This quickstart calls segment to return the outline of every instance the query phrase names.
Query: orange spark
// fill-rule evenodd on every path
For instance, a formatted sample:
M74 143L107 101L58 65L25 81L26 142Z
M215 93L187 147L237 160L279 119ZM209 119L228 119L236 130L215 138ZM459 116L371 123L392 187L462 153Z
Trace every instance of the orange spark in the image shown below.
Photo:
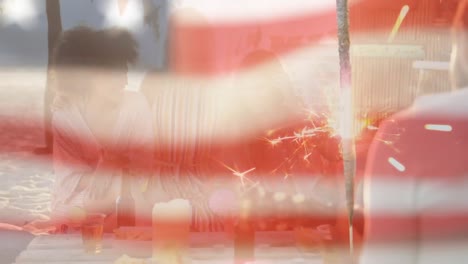
M221 163L223 166L232 172L234 176L239 177L239 178L241 182L242 187L246 188L245 187L245 180L246 180L255 185L256 184L258 184L247 177L245 176L249 173L255 170L256 169L255 167L250 169L243 172L237 171L223 163Z

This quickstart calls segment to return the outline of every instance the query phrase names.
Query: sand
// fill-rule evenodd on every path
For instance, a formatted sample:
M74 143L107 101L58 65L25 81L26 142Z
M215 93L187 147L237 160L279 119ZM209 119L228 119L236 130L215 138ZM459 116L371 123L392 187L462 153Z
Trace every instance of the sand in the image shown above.
M51 156L38 156L32 153L33 149L43 145L43 103L45 76L43 72L33 70L26 70L16 71L0 69L0 195L0 223L4 223L22 226L35 220L45 220L49 218L50 211L51 189L53 182L53 176L51 162Z

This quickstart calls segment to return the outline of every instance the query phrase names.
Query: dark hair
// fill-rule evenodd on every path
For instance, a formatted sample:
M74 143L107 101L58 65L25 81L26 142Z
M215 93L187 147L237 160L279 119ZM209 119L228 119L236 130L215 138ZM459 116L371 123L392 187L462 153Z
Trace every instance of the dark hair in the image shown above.
M134 63L138 57L137 46L136 42L129 32L124 30L115 28L102 30L94 30L88 27L77 27L63 33L58 42L53 55L54 80L53 85L54 89L57 93L56 96L73 98L85 94L87 90L92 88L91 81L94 76L99 73L98 68L104 70L112 70L127 71L128 64Z
M112 68L119 68L135 62L138 56L137 43L128 31L116 28L103 30L94 30L88 27L77 27L63 33L57 44L54 54L54 67L88 67L93 68L97 67Z

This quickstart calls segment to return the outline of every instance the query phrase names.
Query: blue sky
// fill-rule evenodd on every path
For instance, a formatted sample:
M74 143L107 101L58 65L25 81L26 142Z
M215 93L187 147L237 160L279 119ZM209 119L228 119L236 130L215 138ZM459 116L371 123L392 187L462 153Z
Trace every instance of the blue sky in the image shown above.
M4 7L0 22L0 67L6 68L25 67L41 68L47 66L47 18L45 12L45 0L0 0L0 6ZM96 28L103 28L117 25L127 27L139 42L140 52L139 68L144 69L162 67L163 40L157 42L152 30L149 26L144 25L141 13L141 1L131 1L126 11L122 17L118 16L117 1L113 0L60 0L63 30L66 30L82 24ZM22 16L20 10L33 10L33 13L29 12L27 17ZM153 0L156 5L160 5L163 0ZM161 27L165 27L164 23ZM17 19L10 19L12 17Z

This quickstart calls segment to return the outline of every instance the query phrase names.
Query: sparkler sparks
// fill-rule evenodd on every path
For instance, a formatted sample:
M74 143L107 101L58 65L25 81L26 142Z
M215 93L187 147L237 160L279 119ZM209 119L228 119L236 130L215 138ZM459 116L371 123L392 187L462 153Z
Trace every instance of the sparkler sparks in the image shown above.
M283 178L285 180L289 178L292 174L291 174L287 172L283 173L285 174Z
M307 162L309 162L308 158L313 154L311 153L306 153L308 154L304 155L303 160Z
M232 171L235 176L239 177L240 180L243 187L244 186L245 188L245 179L250 180L250 179L246 177L246 173L247 174L252 171L256 169L254 168L252 168L248 170L243 172L234 171L234 170Z
M395 152L400 154L400 150L396 147L396 144L401 136L405 131L405 129L401 127L396 123L394 119L386 119L386 123L390 124L391 129L392 130L388 131L388 129L383 130L383 131L387 131L389 132L382 132L377 134L372 140L376 141L380 142L384 144ZM368 130L378 130L378 127L371 126Z
M327 132L331 129L328 127L319 127L311 128L305 127L299 132L294 132L293 135L281 137L279 137L275 139L266 139L270 144L274 146L282 142L290 140L293 141L298 142L298 143L305 140L305 139L310 138L316 136L321 132Z
M396 153L400 153L400 151L395 145L395 141L389 140L388 139L386 140L379 138L375 137L374 140L377 141L381 142L386 145L386 146L390 148ZM397 137L401 136L398 134L393 134L393 136Z
M255 167L250 169L243 172L238 171L232 168L221 162L220 162L222 166L223 166L233 173L233 175L239 178L243 189L246 191L247 191L255 187L260 183L256 182L255 182L247 177L245 176L249 173L255 170L256 169ZM247 190L245 189L246 187L246 181L250 183L251 187L250 185Z
M339 156L343 158L342 148L333 145L340 144L340 139L351 138L357 138L363 130L377 130L376 119L366 115L355 118L354 110L350 109L352 98L350 93L342 94L342 91L330 89L326 91L330 98L326 109L319 110L303 109L303 125L294 129L286 127L272 128L264 133L264 137L258 137L258 140L265 142L265 146L275 153L270 157L279 161L266 174L275 174L281 177L284 181L293 179L292 175L295 174L295 168L301 171L310 169L320 171L325 174L332 172L332 170L323 169L333 165L328 164L323 158L327 159L329 156L335 158ZM253 168L244 172L231 168L223 164L234 175L239 178L243 187L247 190L249 183L264 185L258 182L255 183L245 176L256 168ZM385 135L381 140L388 146L394 148L394 141L399 135ZM321 168L312 168L316 162L324 162ZM340 99L340 103L336 104L338 97L345 97ZM301 201L301 195L295 198ZM319 157L319 160L313 160Z
M308 109L304 109L304 114L308 117L304 120L307 125L288 134L273 138L262 138L272 147L276 147L280 144L287 143L294 143L298 145L292 149L288 150L288 156L283 158L283 160L277 167L270 171L270 173L277 173L280 171L284 174L283 179L286 180L292 175L290 172L295 167L304 164L311 164L309 159L323 138L322 136L327 135L326 137L330 137L335 134L334 128L330 125L332 122L328 116L324 113L320 113ZM273 136L276 130L270 130L267 136ZM293 144L285 145L286 148L293 146Z
M266 138L265 140L270 143L272 147L274 147L282 142L284 140L281 138L279 138L271 140Z

